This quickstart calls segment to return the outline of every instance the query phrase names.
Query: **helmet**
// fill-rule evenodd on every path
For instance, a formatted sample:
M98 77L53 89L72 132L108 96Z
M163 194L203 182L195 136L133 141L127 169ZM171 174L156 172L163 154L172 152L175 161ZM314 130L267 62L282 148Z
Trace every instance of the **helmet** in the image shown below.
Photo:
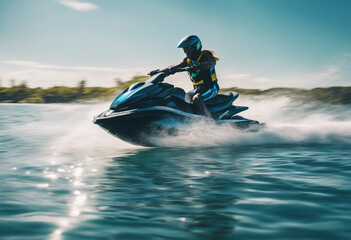
M199 55L201 51L202 47L202 45L200 39L195 35L189 35L180 40L180 41L178 44L177 48L183 48L184 51L188 59L195 60Z

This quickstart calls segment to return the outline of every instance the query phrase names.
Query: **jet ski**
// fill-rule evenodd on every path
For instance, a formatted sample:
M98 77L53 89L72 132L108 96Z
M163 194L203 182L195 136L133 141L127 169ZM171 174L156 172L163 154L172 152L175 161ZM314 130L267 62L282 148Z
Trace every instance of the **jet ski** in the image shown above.
M133 144L145 146L156 146L154 139L158 137L171 136L176 136L179 130L183 129L196 121L209 121L219 125L224 124L229 124L235 128L244 129L257 129L257 127L262 125L258 121L247 119L236 114L249 109L245 106L237 106L232 103L238 98L239 94L234 92L229 92L225 94L219 94L204 103L211 114L213 119L206 117L197 113L191 101L191 96L182 89L174 86L168 83L163 83L164 79L170 74L160 72L150 77L146 82L138 82L131 85L116 97L110 106L109 109L94 117L93 122L101 127L109 133L122 140ZM188 67L177 69L177 72L188 71Z

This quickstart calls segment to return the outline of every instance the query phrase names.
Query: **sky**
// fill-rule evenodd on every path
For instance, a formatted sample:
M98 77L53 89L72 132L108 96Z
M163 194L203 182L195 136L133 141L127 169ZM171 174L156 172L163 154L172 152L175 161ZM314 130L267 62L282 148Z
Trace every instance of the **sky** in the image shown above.
M187 35L194 34L200 37L204 49L214 50L220 59L216 66L220 87L233 87L265 89L275 87L289 87L308 88L336 86L351 86L351 0L159 0L0 0L0 85L9 86L14 78L16 85L24 81L28 86L45 88L57 85L77 86L79 81L86 80L88 86L114 87L117 78L127 81L136 75L143 75L152 70L178 63L184 56L184 52L176 47L180 39ZM187 75L183 73L174 75L169 81L177 86L191 89L191 83Z

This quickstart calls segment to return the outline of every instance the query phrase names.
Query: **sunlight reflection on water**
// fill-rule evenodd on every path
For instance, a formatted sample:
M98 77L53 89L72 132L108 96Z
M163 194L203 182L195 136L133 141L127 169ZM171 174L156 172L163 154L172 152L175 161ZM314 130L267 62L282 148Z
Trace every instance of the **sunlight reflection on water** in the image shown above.
M311 122L312 130L297 122L285 130L276 118L273 127L256 135L241 135L225 139L226 145L217 144L221 131L217 132L213 143L210 138L203 146L189 147L194 139L181 138L181 143L172 147L155 149L134 147L110 136L92 124L89 114L82 117L79 113L94 112L96 107L88 106L14 106L16 111L6 108L6 114L21 112L35 112L32 117L9 123L0 122L6 126L0 130L7 133L0 136L1 176L0 189L2 193L0 197L0 236L6 239L104 239L168 239L175 236L180 239L279 239L283 236L289 239L350 239L351 211L349 201L351 194L351 172L349 136L349 117L345 118L344 125L336 125L335 131L330 127L335 119L343 117L320 118L326 128L318 134L315 122ZM63 119L62 124L40 129L41 125L56 123L57 118ZM30 121L42 112L42 119L35 123ZM286 108L291 103L284 102ZM18 127L21 131L13 131Z

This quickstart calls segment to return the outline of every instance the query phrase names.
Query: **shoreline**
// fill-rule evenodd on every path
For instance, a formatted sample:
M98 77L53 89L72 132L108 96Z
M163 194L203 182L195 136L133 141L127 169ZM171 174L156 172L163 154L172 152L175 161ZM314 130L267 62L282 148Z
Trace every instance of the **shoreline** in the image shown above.
M30 88L23 84L11 87L0 87L0 103L3 104L23 103L28 104L50 104L54 103L85 104L104 102L111 101L122 91L135 82L144 82L149 77L145 76L136 76L132 80L124 82L119 82L116 87L86 87L84 81L81 81L77 87L57 86L45 89L41 88ZM277 87L264 90L254 89L246 89L234 87L220 89L219 93L222 93L231 91L236 92L244 96L277 97L286 96L298 101L303 101L318 102L332 104L351 105L351 86L306 89L298 88L287 88Z

